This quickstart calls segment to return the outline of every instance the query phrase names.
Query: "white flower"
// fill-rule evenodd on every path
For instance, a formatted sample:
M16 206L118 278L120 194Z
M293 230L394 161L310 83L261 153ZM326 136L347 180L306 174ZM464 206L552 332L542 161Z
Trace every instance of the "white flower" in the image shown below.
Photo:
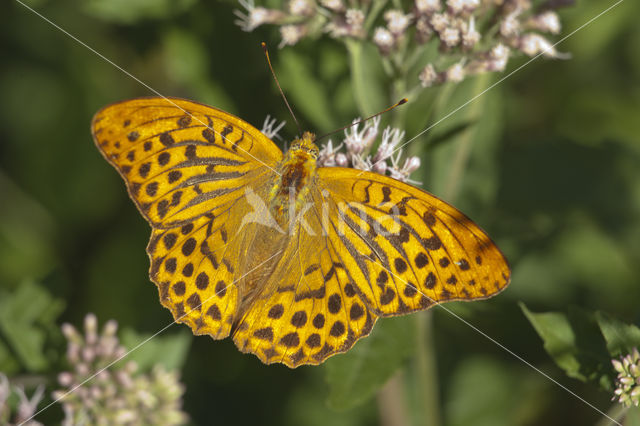
M558 15L552 11L548 11L534 17L528 21L529 26L534 29L545 32L548 32L552 34L559 34L561 30L561 26L560 21Z
M330 138L326 144L326 145L321 146L319 153L317 162L318 166L331 167L336 165L335 157L337 152L342 146L342 144L334 148Z
M545 38L537 34L529 33L520 38L518 44L520 50L527 55L532 57L542 53L545 57L565 59L571 56L567 54L558 52L552 44Z
M37 387L31 398L26 397L23 386L19 385L14 388L19 397L19 402L15 419L17 423L21 424L24 422L29 426L41 425L41 423L33 421L26 422L34 416L37 410L37 407L41 400L44 394L45 387L42 384Z
M463 30L462 35L462 42L463 46L467 49L472 49L479 41L481 37L480 33L475 29L475 17L471 16L468 27Z
M431 87L435 83L436 83L438 79L438 75L433 65L429 64L419 73L419 79L423 87Z
M280 124L276 125L278 119L274 118L272 119L268 114L264 121L261 131L267 138L271 139L275 138L279 138L278 133L284 126L286 123L286 121L282 121Z
M421 15L417 20L415 25L416 27L416 38L419 43L424 43L428 41L433 33L433 30L430 25L427 17Z
M430 23L434 30L440 33L446 29L449 25L449 19L448 15L441 13L435 13L431 18Z
M520 20L519 22L518 17L522 11L518 8L512 12L508 15L501 21L500 28L500 34L504 37L508 38L513 37L518 35L520 31Z
M335 157L335 162L337 166L342 167L348 167L349 162L347 156L343 153L337 153Z
M315 5L313 2L306 0L291 0L289 3L289 11L292 15L299 16L309 16L313 14L315 10Z
M287 45L295 45L306 33L306 28L302 25L285 25L280 28L280 31L282 39L279 45L280 49L281 48Z
M450 12L454 14L459 14L463 12L469 13L475 10L480 4L479 0L447 0L447 6Z
M448 47L455 47L460 41L460 31L455 28L447 28L440 33L440 38L443 43Z
M417 11L421 13L428 14L439 11L442 7L441 0L415 0L415 7Z
M400 151L397 156L392 158L392 167L389 168L389 172L390 176L396 179L414 184L418 184L420 182L413 180L409 179L409 176L419 168L421 164L420 158L416 156L406 158L403 166L399 168L399 163L401 155Z
M358 131L360 121L359 117L353 121L353 125L344 130L345 137L343 142L350 154L358 155L367 152L375 140L378 134L378 129L381 118L377 116L365 122L362 130Z
M374 157L374 162L376 163L381 162L389 158L394 152L396 147L402 140L404 138L405 132L395 128L388 127L384 129L382 136L382 140L380 144Z
M501 43L500 43L491 49L489 56L490 60L488 68L489 71L503 71L506 67L509 57L510 53L510 49Z
M446 70L445 75L446 73L446 82L460 82L464 79L465 75L465 71L463 66L461 62L455 64Z
M247 10L247 14L235 9L234 13L239 19L235 21L236 25L240 26L241 30L249 32L252 31L259 26L266 23L275 23L285 17L285 15L282 11L268 9L261 7L255 7L253 0L239 0L240 4Z
M321 5L333 11L337 12L341 12L345 10L345 6L341 0L320 0Z
M364 23L365 17L364 13L358 9L348 9L345 14L345 18L348 25L355 28L361 29Z
M389 10L384 14L384 18L387 22L387 27L392 34L397 35L402 34L411 23L412 15L410 14L405 14L399 10Z
M379 27L375 29L373 39L374 42L381 51L386 55L394 45L395 41L393 36L391 32L384 28Z

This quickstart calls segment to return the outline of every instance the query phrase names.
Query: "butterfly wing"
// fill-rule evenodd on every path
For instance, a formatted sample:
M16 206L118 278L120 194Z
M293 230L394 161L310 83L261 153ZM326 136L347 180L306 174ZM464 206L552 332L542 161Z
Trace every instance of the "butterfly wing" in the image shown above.
M335 246L341 262L348 270L358 294L373 314L380 316L391 316L420 310L444 301L484 299L493 296L509 285L510 269L504 256L486 233L461 212L431 194L391 178L374 173L344 168L319 168L318 173L319 190L326 192L332 215L336 219L328 230L328 238Z
M151 262L150 277L158 287L162 304L171 310L176 321L188 323L197 334L211 334L215 339L228 336L238 301L236 282L239 277L238 263L240 244L231 232L241 227L241 219L250 208L245 199L245 188L260 188L275 175L274 168L282 157L282 152L258 130L236 117L211 107L186 100L170 98L141 98L110 105L99 111L93 119L92 130L95 143L102 154L118 171L125 181L129 194L142 214L153 227L152 236L147 249Z
M320 193L313 189L304 204L305 212L291 229L281 260L265 282L263 293L251 305L233 334L234 341L241 351L254 353L265 363L281 362L290 367L306 364L320 364L330 356L348 350L359 338L369 334L377 318L363 303L357 295L355 286L332 241L328 240L324 228L330 219L322 210L323 206Z
M484 232L459 211L430 194L388 177L352 169L334 168L319 168L317 182L301 209L308 209L295 224L281 261L266 282L263 294L251 305L232 337L241 351L255 353L264 363L281 362L291 367L306 364L319 364L332 355L348 350L359 339L369 334L378 317L403 314L423 309L445 301L482 299L494 295L508 284L510 272L504 256Z

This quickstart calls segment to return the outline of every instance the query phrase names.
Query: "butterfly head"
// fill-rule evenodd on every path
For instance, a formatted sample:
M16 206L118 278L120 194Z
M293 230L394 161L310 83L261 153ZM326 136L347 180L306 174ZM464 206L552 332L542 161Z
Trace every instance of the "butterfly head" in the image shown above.
M317 160L319 154L319 150L315 143L316 135L310 132L304 132L301 138L295 139L292 144L287 154L296 155L307 155L316 160Z

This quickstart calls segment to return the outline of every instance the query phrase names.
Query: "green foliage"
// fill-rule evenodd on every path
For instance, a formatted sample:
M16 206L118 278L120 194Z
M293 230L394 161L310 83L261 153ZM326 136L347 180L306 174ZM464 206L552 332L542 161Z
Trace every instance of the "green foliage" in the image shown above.
M444 55L437 43L428 44L424 55L395 69L382 61L372 43L342 43L323 37L278 50L279 32L263 27L246 34L233 24L236 2L90 0L85 2L33 0L27 4L165 96L186 97L227 110L259 127L267 114L290 122L281 134L287 142L297 133L274 85L259 46L266 41L283 88L304 128L322 134L408 96L410 101L382 119L406 130L408 140L479 94L478 98L443 121L406 147L423 162L416 178L429 190L451 202L480 224L499 244L513 267L512 285L494 300L454 306L451 310L558 381L572 376L571 389L606 412L610 405L613 374L610 360L639 345L640 283L640 94L635 83L640 72L640 3L626 1L563 42L557 49L573 54L569 61L536 60L481 96L485 90L527 59L514 59L505 73L412 92L420 67ZM102 321L114 317L123 328L123 341L130 348L165 327L172 319L147 276L149 265L144 249L150 230L126 195L121 180L94 149L88 127L93 113L109 102L155 94L13 1L3 11L0 87L0 307L0 370L18 378L55 380L55 366L66 347L57 330L63 320L77 326L87 312L96 312ZM351 351L328 360L325 366L292 369L262 365L255 357L239 353L231 342L192 336L182 324L148 341L131 355L145 370L157 360L181 371L186 386L185 405L193 424L364 425L383 423L377 392L397 370L406 396L406 409L414 425L423 425L426 396L421 390L415 342L426 340L435 360L432 378L444 425L596 424L601 416L444 311L434 311L433 339L427 339L412 318L380 319L371 336L358 342ZM598 2L579 2L560 11L565 36L609 6ZM625 425L640 425L639 409L626 410ZM393 81L388 70L402 69L406 82ZM550 369L542 344L562 371ZM385 24L381 16L365 24L371 29ZM53 425L61 414L48 410ZM388 2L374 0L376 8Z
M176 333L158 335L144 334L140 334L130 329L124 329L120 334L120 339L122 344L131 351L131 355L126 358L137 362L139 369L143 372L150 371L154 365L159 364L163 365L167 371L179 371L183 366L186 360L191 341L193 336L188 331L183 329Z
M298 109L313 123L314 127L321 129L330 129L334 127L335 119L332 112L332 103L331 99L314 70L316 64L309 58L290 50L281 52L278 56L282 64L282 67L277 68L279 77L283 88L289 95L293 104Z
M499 89L480 95L489 87L492 80L490 75L482 75L464 81L456 86L449 84L436 106L433 118L434 123L440 122L427 136L424 143L428 149L430 163L428 168L430 175L425 177L432 191L450 202L455 202L458 207L466 212L481 211L487 206L493 204L497 193L499 166L496 155L499 141L498 136L502 129L500 93ZM474 97L479 97L476 101L469 103Z
M328 400L329 405L338 410L345 410L353 407L369 399L402 365L414 350L415 328L415 321L411 318L391 318L377 322L369 337L358 342L353 349L346 353L333 357L326 362L326 379L330 388Z
M100 19L110 22L124 24L133 24L142 20L167 18L189 8L195 4L197 0L133 0L90 0L84 2L83 6L86 12Z
M17 283L26 276L45 273L51 269L56 262L53 245L53 220L50 214L34 199L22 191L5 175L0 172L0 193L4 199L0 206L0 282Z
M57 359L50 357L51 351L46 348L47 339L56 333L55 328L55 323L58 317L65 307L65 303L59 298L55 298L46 290L40 286L30 281L24 281L12 294L5 290L0 292L0 371L7 373L14 373L24 369L31 372L43 372L54 366Z
M449 425L454 426L472 425L479 426L491 426L521 424L529 424L533 422L537 413L545 408L546 402L544 398L535 397L544 387L544 379L532 372L526 378L518 375L510 368L505 368L504 363L489 357L479 355L465 360L456 370L451 380L451 387L446 399L445 411L449 420ZM520 389L514 393L513 389Z
M381 65L375 53L375 47L371 45L364 45L353 40L347 40L346 46L349 56L353 94L357 104L360 115L364 117L374 114L388 106L389 103L388 96L385 96L385 87Z
M561 312L533 313L521 302L521 308L544 342L544 348L554 360L569 376L580 380L593 382L610 392L613 388L612 383L615 375L610 362L612 358L630 353L633 347L640 347L640 328L633 325L626 324L602 312L590 312L571 306L566 314Z

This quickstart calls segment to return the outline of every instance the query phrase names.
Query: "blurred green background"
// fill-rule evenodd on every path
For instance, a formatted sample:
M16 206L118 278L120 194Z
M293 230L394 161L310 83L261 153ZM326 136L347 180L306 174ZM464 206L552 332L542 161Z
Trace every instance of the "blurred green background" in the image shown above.
M235 1L107 1L31 0L26 3L96 51L89 50L13 0L4 4L0 74L0 292L5 298L30 282L44 286L58 304L41 331L67 321L79 326L86 312L95 312L101 322L114 318L122 327L151 335L171 322L171 314L159 304L156 287L149 281L145 249L150 229L127 196L122 180L93 147L89 126L92 115L107 103L154 93L119 69L124 69L163 95L184 97L219 107L259 127L267 114L291 122L268 71L259 42L269 43L274 65L304 128L323 133L351 121L358 113L350 89L350 74L344 46L330 39L308 40L278 51L279 36L276 28L262 28L247 34L233 24ZM541 340L517 304L523 301L533 312L566 311L569 306L604 311L629 324L640 322L640 46L640 3L627 0L557 47L572 54L572 60L534 60L460 113L475 111L479 120L468 167L456 189L447 187L447 143L422 151L419 138L411 150L422 155L422 187L451 201L486 229L506 254L514 270L511 286L495 299L471 304L452 304L448 307L497 341L601 409L609 410L611 395L590 384L568 378L544 350ZM365 425L381 423L379 399L368 397L353 409L338 410L327 404L333 379L326 366L291 369L279 365L263 366L256 357L239 353L231 342L192 337L181 377L186 386L183 405L193 424L248 425ZM445 425L538 425L595 424L601 415L442 309L435 308L432 320L440 406ZM591 0L560 10L566 35L613 3ZM0 352L0 370L14 376L37 368L10 352ZM60 335L50 330L37 337L45 348L65 347ZM398 376L409 387L416 367L410 356ZM465 101L464 92L450 96L449 111ZM56 406L42 417L54 421L63 415ZM42 355L55 365L62 362L52 349ZM419 395L407 391L408 406L419 406ZM288 140L297 130L289 124L281 133ZM172 326L165 334L185 333L185 326ZM511 60L507 73L527 60ZM420 131L408 125L408 138Z

